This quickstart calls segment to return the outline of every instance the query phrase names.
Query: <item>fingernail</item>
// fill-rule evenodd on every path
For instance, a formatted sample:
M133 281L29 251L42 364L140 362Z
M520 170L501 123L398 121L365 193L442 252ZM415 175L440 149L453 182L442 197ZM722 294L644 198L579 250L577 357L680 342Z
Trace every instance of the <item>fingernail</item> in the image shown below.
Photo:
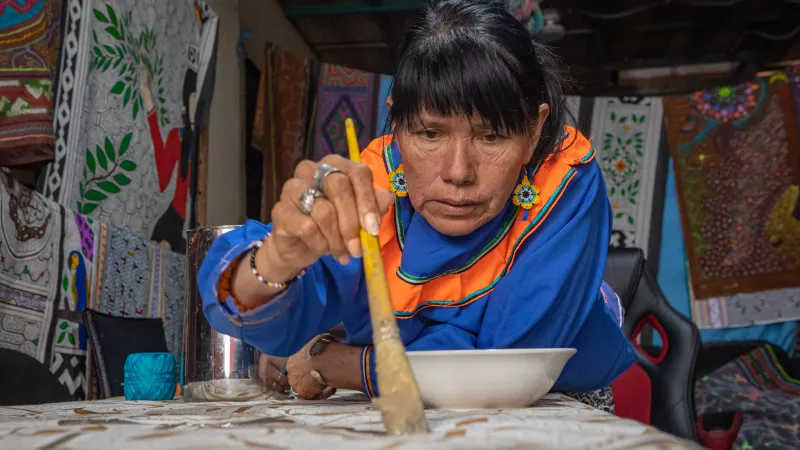
M346 255L344 255L337 258L338 262L342 265L346 265L349 264L350 261L350 257Z
M364 218L366 231L373 236L377 236L379 233L379 224L377 215L373 213L367 213Z
M346 244L348 251L353 258L359 258L362 256L362 252L360 240L359 238L352 239Z

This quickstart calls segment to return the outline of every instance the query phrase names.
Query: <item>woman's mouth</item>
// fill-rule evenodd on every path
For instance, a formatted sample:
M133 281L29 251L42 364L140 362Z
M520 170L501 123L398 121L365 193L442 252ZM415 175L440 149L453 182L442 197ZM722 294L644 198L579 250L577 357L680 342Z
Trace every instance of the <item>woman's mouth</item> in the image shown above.
M444 215L455 215L455 216L472 214L471 213L481 204L474 201L460 200L441 199L437 200L431 200L429 205L434 211Z

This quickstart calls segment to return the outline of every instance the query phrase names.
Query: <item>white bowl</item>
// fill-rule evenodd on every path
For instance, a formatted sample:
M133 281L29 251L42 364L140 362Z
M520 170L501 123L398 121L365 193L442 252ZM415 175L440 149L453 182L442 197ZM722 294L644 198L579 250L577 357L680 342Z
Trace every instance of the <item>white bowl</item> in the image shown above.
M544 396L552 388L570 357L577 352L571 348L550 349L465 350L449 351L408 351L407 355L413 372L419 385L423 401L428 407L447 409L486 409L527 407Z

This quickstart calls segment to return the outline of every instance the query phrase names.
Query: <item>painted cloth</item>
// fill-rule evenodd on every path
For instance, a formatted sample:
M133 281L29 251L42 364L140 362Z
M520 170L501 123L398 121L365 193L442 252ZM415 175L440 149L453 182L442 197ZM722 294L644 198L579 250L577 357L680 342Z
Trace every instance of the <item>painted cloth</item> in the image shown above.
M708 302L704 300L691 301L685 252L672 161L668 161L669 166L663 215L663 232L661 242L658 282L670 305L684 315L692 319L698 328L703 342L761 340L775 344L791 355L795 343L798 327L796 321L800 319L800 310L795 306L799 303L791 301L791 296L778 291L762 293L757 296L752 294L740 294L724 297L714 302L723 307L718 310L720 314L697 314L697 306Z
M9 0L0 2L0 165L7 166L44 162L54 158L55 135L53 131L53 81L55 77L60 39L60 23L62 2L58 0Z
M317 89L318 101L316 113L314 160L319 160L330 154L347 155L347 150L344 125L345 118L353 118L357 136L361 148L366 147L373 135L375 127L375 118L374 113L378 75L332 64L320 64L319 83Z
M379 236L389 288L402 339L409 350L570 347L579 349L566 366L554 389L579 393L605 387L634 362L634 354L600 291L607 250L611 218L601 172L594 158L595 152L588 140L575 134L564 139L569 145L532 177L532 189L538 199L527 212L510 201L497 217L468 236L454 237L438 234L412 207L407 197L399 196L383 220ZM343 321L349 344L363 346L363 374L365 391L375 395L374 355L371 350L372 333L361 259L344 266L327 256L310 267L303 278L290 286L281 296L256 309L241 313L231 296L220 297L217 284L231 265L268 233L272 226L249 221L242 227L221 236L210 249L198 277L206 316L214 329L246 341L264 353L285 356L293 354L316 335ZM361 157L372 170L376 188L389 189L389 174L397 181L401 162L397 146L387 137L373 141Z
M58 205L45 199L39 194L24 187L6 174L0 172L0 346L25 353L49 367L54 375L76 399L83 398L84 392L87 345L85 329L81 323L80 315L87 304L91 273L93 265L91 235L97 224Z
M696 406L699 414L718 412L742 412L744 420L733 448L745 450L766 449L766 448L787 449L800 447L800 381L789 374L782 362L789 361L786 356L779 356L780 352L768 345L756 349L730 362L697 382L695 390Z
M613 220L610 246L614 248L629 247L640 247L649 257L649 250L652 210L655 192L659 157L663 107L660 98L654 97L595 97L592 115L591 136L598 140L598 162L602 170L613 212Z
M119 450L147 448L155 450L181 448L253 448L282 449L286 448L339 450L386 449L411 450L428 449L447 450L471 448L541 448L565 450L618 449L700 449L698 445L661 432L652 427L590 408L563 395L550 394L529 408L518 409L462 411L426 410L430 433L416 436L393 436L386 434L380 418L380 413L362 393L342 392L329 399L318 401L268 401L233 403L214 402L187 404L179 401L151 402L99 401L0 408L0 434L9 448L56 448L68 439L71 447L89 450L111 448Z
M41 190L46 197L78 212L125 229L144 239L167 243L179 253L185 250L184 228L191 222L192 173L197 149L199 132L207 119L213 86L217 25L217 16L200 0L161 1L155 0L75 0L70 3L64 22L64 39L71 44L62 47L59 88L56 97L55 133L57 137L55 161L48 167Z
M164 320L167 342L171 352L179 357L183 319L183 295L185 272L185 257L153 244L148 245L138 237L67 209L26 188L5 173L0 172L0 346L24 353L47 365L58 381L67 387L74 399L84 399L87 395L87 382L92 372L86 373L90 358L86 330L82 322L82 312L88 308L115 315L134 317L160 317Z
M797 204L800 181L800 139L788 84L783 81L760 78L734 86L727 86L664 99L671 151L674 159L690 278L694 299L705 299L728 295L800 287L800 226Z

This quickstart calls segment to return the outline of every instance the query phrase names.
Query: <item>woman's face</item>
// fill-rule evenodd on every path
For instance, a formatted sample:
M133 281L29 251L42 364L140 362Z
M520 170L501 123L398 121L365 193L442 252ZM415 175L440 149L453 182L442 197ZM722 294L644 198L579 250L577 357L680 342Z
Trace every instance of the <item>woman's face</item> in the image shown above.
M396 134L408 185L409 198L416 212L421 214L437 231L446 235L459 236L469 234L498 215L504 207L517 183L521 168L530 161L541 132L541 126L549 113L549 106L541 105L539 111L539 119L532 125L531 135L507 136L498 135L478 118L469 119L461 116L443 117L422 113L419 120L409 129Z

